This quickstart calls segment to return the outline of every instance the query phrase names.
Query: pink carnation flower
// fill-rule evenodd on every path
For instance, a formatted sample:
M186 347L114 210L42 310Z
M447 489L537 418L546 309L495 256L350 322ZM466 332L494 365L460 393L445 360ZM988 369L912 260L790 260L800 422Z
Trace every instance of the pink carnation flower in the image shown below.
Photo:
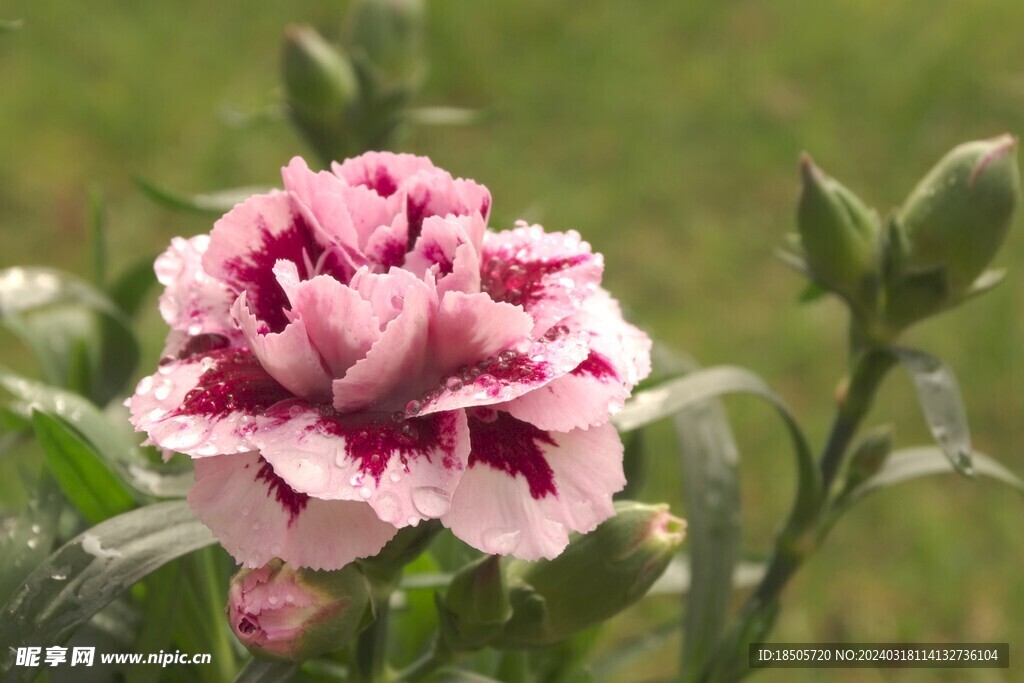
M486 229L491 200L487 189L469 180L455 179L423 157L370 152L316 174L298 157L282 170L285 190L251 197L217 221L211 234L175 240L155 265L164 292L159 307L171 330L158 372L141 380L129 404L134 425L160 447L194 457L196 483L189 497L194 512L242 564L257 568L275 556L297 566L331 570L378 552L399 528L437 518L460 538L481 551L530 559L557 556L566 545L570 530L587 532L613 514L612 495L624 485L621 441L608 420L649 370L649 338L623 320L617 303L600 286L604 262L576 232L552 233L524 224L497 234Z

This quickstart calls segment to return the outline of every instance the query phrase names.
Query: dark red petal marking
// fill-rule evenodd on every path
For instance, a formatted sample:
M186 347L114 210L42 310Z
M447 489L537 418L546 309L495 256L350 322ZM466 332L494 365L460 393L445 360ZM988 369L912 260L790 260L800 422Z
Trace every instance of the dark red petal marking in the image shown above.
M396 419L391 414L369 413L341 415L325 407L317 424L310 428L338 437L343 440L347 457L357 462L361 471L379 483L390 462L391 458L397 456L407 471L409 461L422 457L430 461L431 453L440 451L442 455L442 465L449 469L457 466L455 454L456 414L451 412L438 414L412 419Z
M267 496L274 498L289 515L288 527L292 525L296 518L307 506L309 499L308 495L296 491L275 473L270 463L260 457L259 461L261 465L255 477L256 481L264 481L267 485Z
M422 197L418 199L411 196L407 197L407 208L406 213L408 221L408 244L410 247L415 244L421 233L423 221L429 216L434 214L428 213L427 208L430 202L431 195L429 191L425 191Z
M471 442L469 465L484 464L515 477L521 474L528 483L531 496L535 499L540 499L548 495L557 495L553 472L544 455L539 444L558 446L550 434L529 423L518 420L507 413L485 409L478 409L472 413L469 422Z
M258 629L252 621L251 622L249 617L243 617L238 625L238 631L244 635L248 635L252 633ZM250 615L254 619L257 617Z
M385 269L401 266L404 262L406 251L406 245L402 244L400 240L396 239L390 239L382 245L378 253L378 260Z
M230 340L226 337L222 335L210 333L211 334L202 334L189 337L177 355L177 360L183 360L199 354L205 354L217 350L227 348L230 344Z
M293 397L290 393L268 374L249 350L228 349L213 352L203 357L202 362L214 361L211 367L200 376L196 386L186 394L180 407L174 412L178 415L192 415L221 418L235 412L255 414L278 402Z
M602 382L607 379L618 380L618 376L609 360L601 354L595 351L591 350L588 356L581 364L571 371L571 374L579 376L588 375Z
M584 253L571 256L533 261L517 261L511 254L504 258L500 255L488 259L481 271L482 280L481 288L495 300L528 307L543 297L545 287L544 278L555 273L580 265L593 258L592 254Z
M293 212L290 226L275 235L267 224L262 214L258 219L256 227L261 237L261 242L258 248L241 253L225 263L225 269L229 275L230 284L239 292L246 291L248 304L254 315L268 325L271 331L280 332L290 323L285 313L290 307L287 296L272 271L276 261L284 259L295 263L301 278L306 279L312 277L306 263L316 264L325 250L316 240L311 227L300 212ZM336 259L328 259L328 265L333 265Z
M436 242L431 242L423 248L423 256L431 262L439 266L439 273L442 275L447 275L453 272L453 262L446 254L441 246Z
M372 178L368 175L366 180L360 184L373 190L381 197L386 198L397 192L397 184L385 166L380 165L375 167Z

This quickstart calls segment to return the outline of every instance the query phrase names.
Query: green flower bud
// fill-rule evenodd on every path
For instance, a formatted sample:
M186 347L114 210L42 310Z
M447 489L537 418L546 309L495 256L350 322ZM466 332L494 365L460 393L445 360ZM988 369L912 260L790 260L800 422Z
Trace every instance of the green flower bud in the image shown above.
M1005 239L1020 193L1020 184L1016 153L1017 140L1014 136L1005 135L991 139L971 142L957 146L935 165L914 189L897 213L896 221L902 230L907 244L902 266L908 274L943 270L948 294L954 298L961 296L987 267Z
M346 19L346 43L354 53L361 53L372 65L379 78L385 81L384 85L390 86L402 84L412 88L423 70L422 55L424 17L424 4L422 0L354 0L348 11Z
M227 614L231 628L241 643L255 655L265 659L301 661L338 649L359 632L373 610L369 583L356 565L351 564L337 571L296 570L277 558L257 569L242 569L231 579L228 596Z
M283 75L289 116L324 160L341 159L353 151L350 132L349 111L359 98L359 82L347 57L309 26L292 26L286 29L282 58Z
M509 594L499 556L486 556L463 567L456 575L449 586L439 610L442 615L442 633L448 646L455 650L475 649L487 644L500 633L512 614Z
M801 242L808 265L816 281L823 286L843 296L853 303L865 303L869 293L865 291L868 280L877 270L878 217L852 192L819 169L805 153L801 160L802 189L797 210L797 221Z
M685 522L670 514L666 505L649 505L628 501L616 502L617 514L586 535L575 535L564 552L553 560L535 562L513 561L506 568L513 614L502 633L491 645L508 648L544 647L565 639L581 630L604 621L641 598L664 571L684 540Z

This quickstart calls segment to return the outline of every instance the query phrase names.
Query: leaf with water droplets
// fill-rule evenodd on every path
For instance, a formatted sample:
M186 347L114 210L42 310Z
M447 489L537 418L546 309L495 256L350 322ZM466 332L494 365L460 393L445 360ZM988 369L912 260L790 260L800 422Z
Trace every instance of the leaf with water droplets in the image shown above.
M35 668L15 667L12 654L17 648L42 644L58 646L100 610L142 578L176 558L213 543L214 539L209 530L194 518L186 502L174 501L147 506L115 517L89 529L60 548L30 574L0 610L0 672L10 681L30 681L38 673ZM68 578L58 581L52 577L56 573Z
M9 596L33 569L47 557L53 544L59 517L65 506L60 490L52 478L44 474L32 488L33 494L26 507L15 517L6 517L0 526L0 556L6 559L0 563L0 597Z
M107 468L102 459L91 445L86 441L66 421L38 410L32 410L32 422L36 436L44 451L47 467L61 488L65 496L78 510L89 524L94 524L132 509L136 503L131 493L117 476Z
M894 348L893 352L910 374L916 388L919 404L932 434L956 470L964 475L970 476L973 472L971 457L972 448L966 413L956 378L951 369L937 358L918 350L902 348Z
M891 454L880 471L848 494L846 498L849 504L859 499L871 491L928 475L948 473L956 471L944 450L934 447L924 446L899 450ZM972 455L973 469L975 474L998 480L1024 495L1024 482L1015 474L1000 463L989 456L975 451Z

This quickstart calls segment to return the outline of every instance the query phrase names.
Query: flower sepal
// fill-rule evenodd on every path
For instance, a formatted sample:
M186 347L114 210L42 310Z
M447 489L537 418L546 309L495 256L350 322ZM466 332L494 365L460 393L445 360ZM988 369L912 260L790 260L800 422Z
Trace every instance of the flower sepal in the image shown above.
M372 621L375 613L370 584L357 565L351 564L336 571L319 571L294 568L277 558L256 569L242 569L230 580L227 613L230 626L238 639L249 651L260 658L279 661L303 661L341 648Z
M440 616L441 634L447 646L453 650L466 650L478 648L488 644L502 632L512 613L509 591L500 556L487 555L463 567L453 579L443 599L438 600L437 608Z
M500 648L525 648L544 647L557 643L590 626L603 622L640 599L661 575L682 544L685 534L685 521L670 514L667 505L650 505L629 501L620 501L615 504L616 514L587 535L574 535L567 549L553 560L530 562L517 560L508 563L506 571L513 614L500 635L490 644Z

